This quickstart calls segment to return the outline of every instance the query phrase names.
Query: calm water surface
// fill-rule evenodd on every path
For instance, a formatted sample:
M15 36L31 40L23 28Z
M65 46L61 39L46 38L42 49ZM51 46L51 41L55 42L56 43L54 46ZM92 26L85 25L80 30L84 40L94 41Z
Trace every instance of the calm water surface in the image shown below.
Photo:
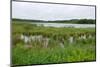
M52 27L68 27L81 28L95 28L95 24L72 24L60 23L45 23L41 22L43 23L37 22L39 23L31 23L33 24L37 24L39 26Z

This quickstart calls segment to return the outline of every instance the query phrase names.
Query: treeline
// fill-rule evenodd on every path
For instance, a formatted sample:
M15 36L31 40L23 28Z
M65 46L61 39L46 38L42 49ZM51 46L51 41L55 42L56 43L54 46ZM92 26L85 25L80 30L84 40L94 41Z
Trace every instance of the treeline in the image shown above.
M36 20L24 19L20 19L14 18L11 20L16 21L23 21L34 22L45 22L42 20Z
M74 19L70 20L61 20L51 21L47 21L49 22L53 23L51 22L62 23L70 23L83 24L95 24L95 21L97 20L93 19Z
M75 24L73 23L78 24L95 24L96 22L95 21L97 20L93 19L77 19L65 20L58 20L50 21L40 20L36 20L24 19L17 19L15 18L11 20L15 21L19 21L30 22L38 22L51 23L71 23Z
M84 24L95 24L95 21L97 20L89 19L81 19L80 21L79 19L77 23Z

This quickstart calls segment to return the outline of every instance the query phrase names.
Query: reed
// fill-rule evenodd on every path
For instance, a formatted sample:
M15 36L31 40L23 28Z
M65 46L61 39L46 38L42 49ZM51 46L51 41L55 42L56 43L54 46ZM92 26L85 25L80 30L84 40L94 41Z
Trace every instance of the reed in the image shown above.
M47 27L41 26L37 26L33 24L23 23L18 23L14 21L12 24L12 47L13 45L16 46L12 48L12 61L14 65L27 64L39 64L56 63L69 62L86 61L94 61L96 60L95 51L95 29L93 28L62 28ZM28 43L26 44L24 40L25 40L24 36L21 40L21 35L25 36L29 39L30 39ZM41 37L38 36L42 35L41 36ZM32 39L33 36L33 41ZM28 45L30 46L25 46Z

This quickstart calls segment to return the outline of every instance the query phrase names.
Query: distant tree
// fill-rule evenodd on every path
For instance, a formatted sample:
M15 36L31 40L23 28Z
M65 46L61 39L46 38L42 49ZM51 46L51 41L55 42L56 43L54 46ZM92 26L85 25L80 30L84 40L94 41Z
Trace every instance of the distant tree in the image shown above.
M95 24L95 20L91 19L81 19L76 23L83 24Z

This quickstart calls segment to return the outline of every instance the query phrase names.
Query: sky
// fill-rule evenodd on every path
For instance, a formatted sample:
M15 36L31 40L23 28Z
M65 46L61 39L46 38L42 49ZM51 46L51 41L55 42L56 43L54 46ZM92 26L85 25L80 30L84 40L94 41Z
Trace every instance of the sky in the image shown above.
M26 2L17 2L13 1L12 4L12 18L28 19L37 20L47 20L45 21L52 20L50 21L55 20L63 20L78 19L95 19L95 7L93 6L86 6L72 5L55 4L40 3Z

